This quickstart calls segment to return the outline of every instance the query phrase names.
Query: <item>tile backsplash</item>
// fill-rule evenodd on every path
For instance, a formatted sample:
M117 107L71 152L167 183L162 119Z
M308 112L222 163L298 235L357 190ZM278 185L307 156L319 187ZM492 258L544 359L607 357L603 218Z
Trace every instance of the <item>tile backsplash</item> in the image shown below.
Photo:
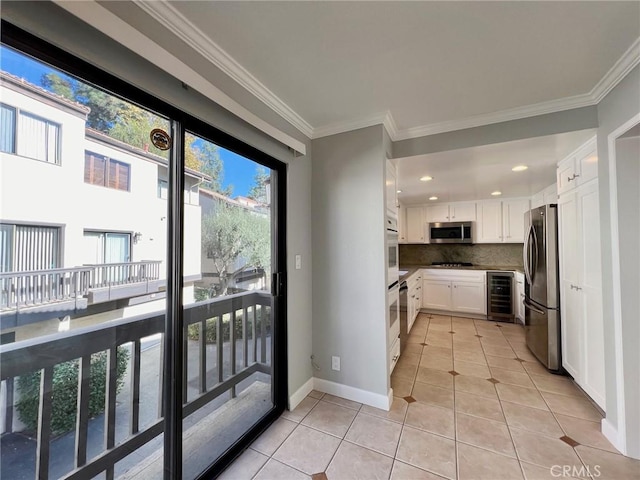
M523 266L523 244L473 244L469 245L461 244L442 245L420 244L400 244L399 249L400 265L428 265L434 262L469 262L477 265L500 266Z

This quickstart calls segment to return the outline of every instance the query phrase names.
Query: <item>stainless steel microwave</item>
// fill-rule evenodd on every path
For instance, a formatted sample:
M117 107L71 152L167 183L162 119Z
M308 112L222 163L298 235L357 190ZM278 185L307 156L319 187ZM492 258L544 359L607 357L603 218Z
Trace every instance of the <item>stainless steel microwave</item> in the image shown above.
M472 222L448 222L444 223L429 223L428 226L430 243L472 243Z

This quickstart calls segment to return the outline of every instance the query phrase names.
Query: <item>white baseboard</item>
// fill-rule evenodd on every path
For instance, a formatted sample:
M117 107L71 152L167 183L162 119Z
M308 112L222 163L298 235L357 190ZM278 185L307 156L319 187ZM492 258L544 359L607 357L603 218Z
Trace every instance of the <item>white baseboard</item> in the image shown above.
M612 424L607 418L603 418L601 422L601 432L607 439L618 451L624 455L626 455L626 447L625 442L620 439L618 433L617 427Z
M298 405L314 388L314 377L312 377L306 382L295 392L289 397L289 410L295 409Z
M379 394L338 383L314 377L314 389L326 393L368 405L377 408L383 409L389 411L392 399L392 389L389 395Z

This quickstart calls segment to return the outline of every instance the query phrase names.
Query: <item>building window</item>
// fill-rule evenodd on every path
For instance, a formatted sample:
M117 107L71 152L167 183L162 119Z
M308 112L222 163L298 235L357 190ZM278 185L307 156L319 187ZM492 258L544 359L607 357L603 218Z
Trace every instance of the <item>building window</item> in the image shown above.
M105 186L109 188L126 191L130 191L130 165L125 163L90 151L85 151L85 160L84 179L85 183L96 185Z
M163 199L168 199L168 180L158 179L158 198Z
M29 158L56 164L60 164L60 125L30 113L22 111L2 103L0 107L0 151L15 154Z
M0 224L0 272L17 272L43 270L58 268L60 264L59 260L60 254L60 228L32 225Z
M85 251L84 258L84 263L89 264L101 264L124 263L131 261L131 235L127 233L109 232L85 231L84 236Z

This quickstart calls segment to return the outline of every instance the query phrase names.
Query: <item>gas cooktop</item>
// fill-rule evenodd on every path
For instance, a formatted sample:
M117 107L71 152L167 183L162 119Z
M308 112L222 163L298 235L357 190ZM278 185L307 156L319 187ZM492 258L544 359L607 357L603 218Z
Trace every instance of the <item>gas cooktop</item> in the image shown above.
M474 265L472 263L464 262L432 262L432 266L443 267L470 267Z

